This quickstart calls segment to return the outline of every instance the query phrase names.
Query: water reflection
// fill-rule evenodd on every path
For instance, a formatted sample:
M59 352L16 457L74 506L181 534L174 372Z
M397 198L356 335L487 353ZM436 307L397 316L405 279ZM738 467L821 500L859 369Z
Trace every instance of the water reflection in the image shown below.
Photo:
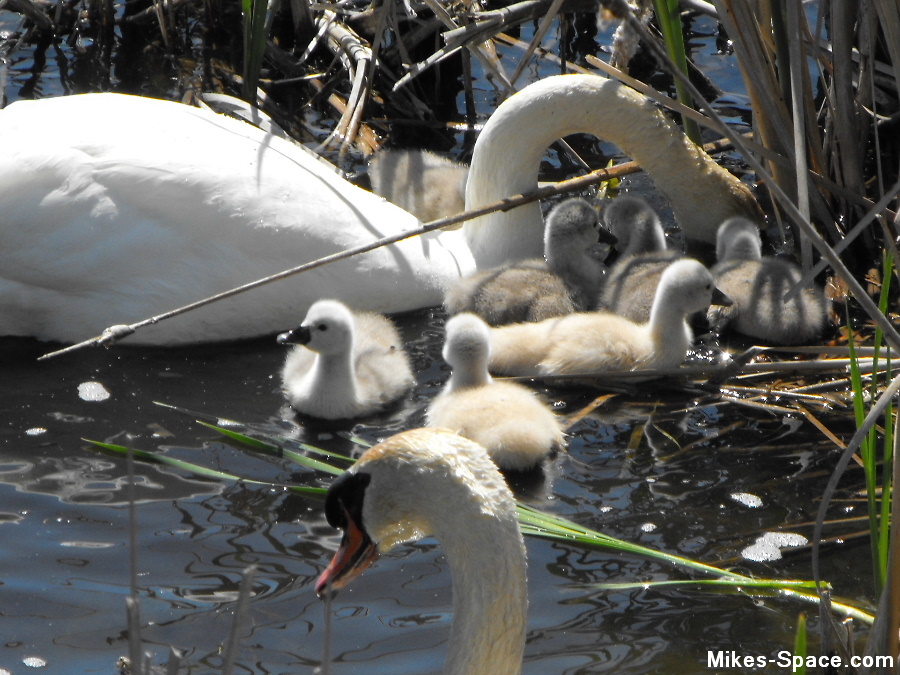
M129 502L128 490L129 478L121 462L89 456L61 458L55 457L42 457L30 462L24 460L3 465L0 469L0 483L13 486L16 490L57 497L61 502L76 504L103 504L111 506L120 506ZM139 466L134 476L137 502L142 502L161 499L166 501L218 493L223 489L221 484L193 477L184 477L143 465Z

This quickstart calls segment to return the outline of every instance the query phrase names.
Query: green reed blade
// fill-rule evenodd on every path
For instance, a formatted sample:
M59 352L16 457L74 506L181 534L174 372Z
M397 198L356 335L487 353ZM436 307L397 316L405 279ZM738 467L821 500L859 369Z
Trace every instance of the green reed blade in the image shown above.
M802 580L757 579L743 580L723 578L717 579L681 580L669 580L638 582L608 583L589 584L590 587L605 590L638 590L659 587L678 587L706 586L732 588L736 591L747 588L777 591L788 589L815 589L815 582Z
M611 550L621 553L630 553L645 558L661 561L680 568L699 572L750 587L759 580L686 558L618 539L590 529L563 518L541 512L529 506L519 504L518 508L520 521L523 533L530 536L545 538L572 544ZM820 599L815 590L808 591L804 588L778 587L780 580L764 580L774 584L773 590L777 590L781 596L819 605ZM833 610L843 615L853 617L868 625L874 621L874 616L858 608L842 602L832 601L831 606Z
M245 100L256 106L257 98L256 92L266 45L268 29L268 5L267 0L241 0L244 43L243 80L242 92Z
M345 470L327 463L286 449L282 446L272 444L236 431L198 420L198 423L246 446L261 453L287 459L297 464L314 470L321 471L335 475L340 475Z
M162 453L150 452L124 446L87 439L81 439L90 444L94 450L106 455L116 457L127 457L130 452L134 458L145 462L169 466L187 472L202 476L219 480L225 480L269 487L275 487L287 489L297 494L321 498L327 492L326 488L286 485L246 478L193 463L171 457Z
M689 75L688 65L681 21L681 9L679 0L654 0L654 7L658 21L662 31L669 56L676 65L685 75ZM696 145L703 145L699 127L693 119L682 115L682 121L685 133ZM692 95L681 79L674 77L678 101L691 108L696 108Z
M797 675L805 675L806 671L806 658L808 654L807 635L807 622L805 613L801 613L798 618L798 622L795 637L793 656L801 658L801 662L793 672Z

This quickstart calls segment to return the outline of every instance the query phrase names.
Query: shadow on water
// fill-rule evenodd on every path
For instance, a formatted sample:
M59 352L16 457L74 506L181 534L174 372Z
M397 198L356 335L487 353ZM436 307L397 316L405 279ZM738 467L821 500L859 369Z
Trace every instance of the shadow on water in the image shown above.
M90 452L81 438L104 440L168 453L199 464L263 480L326 486L328 479L278 460L250 457L182 413L153 404L158 401L246 423L264 431L284 430L325 449L352 453L354 445L332 428L301 429L286 415L277 380L285 349L270 340L179 350L95 350L50 362L33 362L47 347L25 340L5 340L3 370L13 385L0 393L4 417L0 541L3 560L0 667L16 673L27 658L44 659L44 673L113 672L116 659L127 651L124 599L128 592L127 463ZM759 563L741 555L760 534L787 524L811 521L833 457L828 440L800 418L726 404L695 407L687 396L656 396L649 386L642 395L612 398L571 427L569 452L556 459L534 504L623 539L759 575L808 577L808 555L785 552L785 559ZM238 663L249 672L312 672L323 654L323 609L312 587L336 546L339 535L324 522L321 504L273 489L208 481L138 462L139 575L145 626L141 635L160 663L169 644L184 650L188 672L212 672L219 666L243 569L257 565L249 620L243 628ZM591 584L685 577L658 563L541 540L529 540L531 610L525 672L707 673L707 651L725 649L770 656L791 646L799 606L785 601L684 589L622 591L593 589ZM440 672L450 619L450 582L439 546L428 539L390 553L334 601L334 672ZM399 318L420 382L404 409L351 430L371 443L421 421L424 406L448 374L440 358L443 316L425 310ZM865 552L846 545L826 559L826 578L839 579L838 595L867 595ZM573 415L595 398L596 391L542 389L562 415Z

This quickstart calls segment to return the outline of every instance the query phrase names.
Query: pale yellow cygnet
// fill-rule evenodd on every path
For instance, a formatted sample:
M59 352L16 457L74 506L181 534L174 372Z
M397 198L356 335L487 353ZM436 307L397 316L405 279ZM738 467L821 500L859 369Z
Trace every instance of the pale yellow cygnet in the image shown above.
M415 381L401 338L393 322L383 315L367 312L352 312L345 304L332 300L319 300L311 306L301 326L277 337L281 344L297 344L287 356L282 372L284 394L293 409L304 415L331 420L355 418L375 413L400 399L411 389Z
M686 318L695 312L705 310L713 301L728 302L717 289L711 273L697 260L683 259L671 264L662 276L648 323L636 323L606 311L579 313L531 324L523 323L491 329L492 357L489 364L491 372L517 376L586 375L601 375L609 371L674 368L683 362L694 338Z
M610 241L608 233L600 227L596 209L584 199L570 198L553 207L547 219L544 241L544 259L531 259L508 263L463 279L450 288L445 297L445 308L451 316L465 311L475 313L494 326L527 321L538 321L592 308L605 271L605 266L598 256L598 244L601 236Z
M815 340L821 335L825 322L827 305L823 289L812 286L803 288L786 303L783 297L799 283L802 275L798 266L786 260L762 256L759 229L747 219L737 217L727 220L721 225L717 234L717 263L711 270L718 286L734 301L731 307L711 307L708 313L710 324L718 329L728 326L735 331L761 340L768 344L789 345L807 343Z
M449 319L446 325L446 338L443 354L453 373L441 393L435 397L428 409L427 422L429 426L447 428L482 445L501 470L522 471L534 468L543 460L565 448L565 438L559 419L528 387L517 383L493 380L487 372L490 355L489 328L479 317L469 313L462 313Z

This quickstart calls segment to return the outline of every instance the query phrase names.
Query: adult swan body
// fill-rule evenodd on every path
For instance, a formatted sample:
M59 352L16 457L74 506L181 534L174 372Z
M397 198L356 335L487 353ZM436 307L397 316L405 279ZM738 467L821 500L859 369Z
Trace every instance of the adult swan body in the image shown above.
M134 322L334 252L418 226L414 216L355 186L305 150L244 123L214 113L174 103L116 94L88 94L14 103L0 114L0 333L67 342L92 337L109 325ZM540 80L504 102L491 117L476 143L466 197L469 210L534 187L544 148L559 137L582 130L615 143L645 167L668 198L687 236L713 242L717 225L734 214L756 218L759 209L744 186L693 145L647 99L624 85L597 76L567 75ZM133 344L182 344L236 339L277 332L324 295L370 311L395 312L439 304L448 285L462 276L509 260L541 256L543 224L538 204L469 221L462 231L434 233L281 281L140 330L128 340Z

